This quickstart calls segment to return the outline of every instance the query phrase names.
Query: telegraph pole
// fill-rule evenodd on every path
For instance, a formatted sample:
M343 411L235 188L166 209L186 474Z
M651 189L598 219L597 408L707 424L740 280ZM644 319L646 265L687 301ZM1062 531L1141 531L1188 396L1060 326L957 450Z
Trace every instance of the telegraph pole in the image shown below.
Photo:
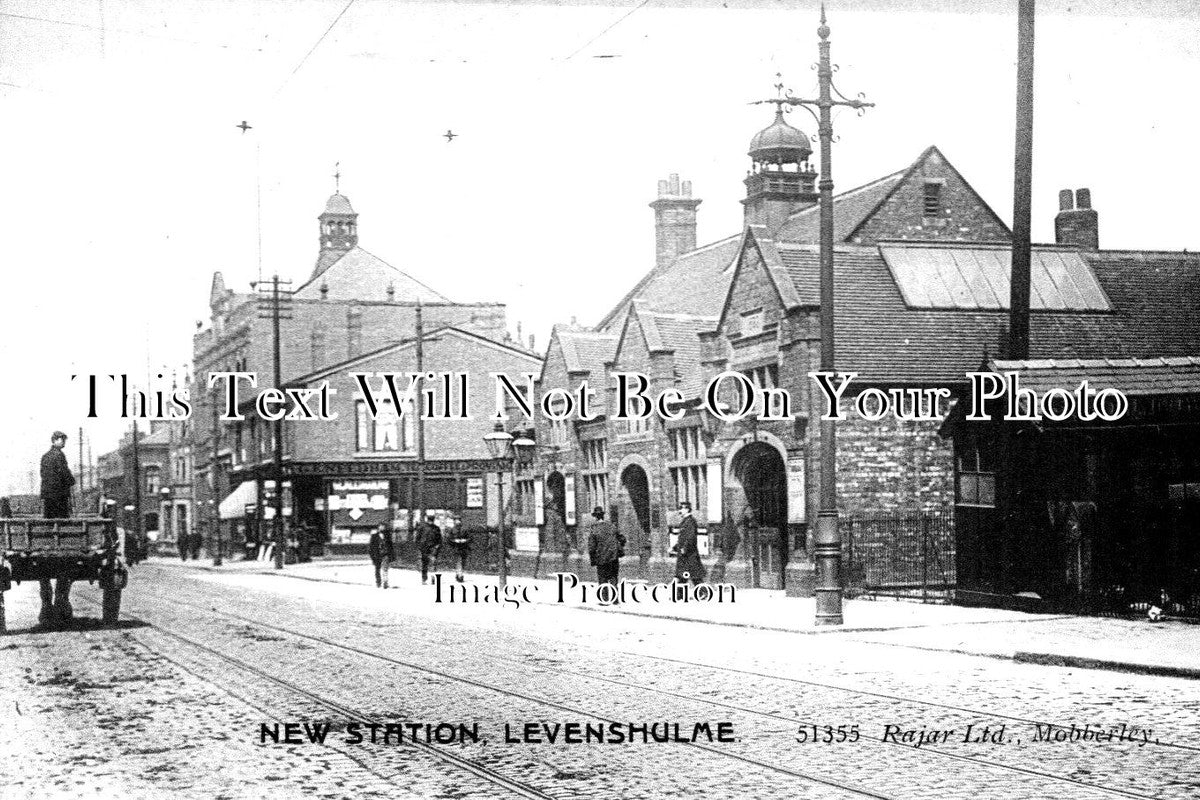
M1014 360L1029 359L1030 345L1031 243L1031 207L1033 138L1034 14L1034 0L1018 0L1018 45L1014 187L1013 235L1012 244L1010 294L1010 330L1007 357Z
M275 389L282 390L280 318L291 318L291 305L290 288L281 290L281 286L290 286L291 280L281 280L277 274L272 276L270 283L258 282L260 318L268 317L272 320L274 381ZM283 521L283 427L281 418L274 421L272 428L274 436L273 470L275 486L274 500L273 539L275 544L274 569L282 569L284 565L284 549L286 545Z
M416 370L419 377L417 382L418 390L411 409L415 415L415 426L417 441L417 493L418 515L417 524L423 523L425 519L426 508L425 503L425 441L423 417L421 410L421 388L423 388L424 359L423 354L423 306L418 298L416 310ZM403 430L403 419L400 423Z
M834 107L843 106L855 109L860 113L875 104L863 101L861 93L856 99L848 99L833 86L829 36L830 32L822 3L819 29L818 99L795 98L789 94L781 98L757 102L803 107L810 112L815 108L820 146L819 219L820 370L831 373L835 367L834 324L834 288L832 143L833 135L831 112ZM843 621L842 606L841 539L838 521L836 479L836 431L834 419L821 419L820 429L819 510L814 535L816 570L815 602L816 608L815 621L816 625L841 625Z

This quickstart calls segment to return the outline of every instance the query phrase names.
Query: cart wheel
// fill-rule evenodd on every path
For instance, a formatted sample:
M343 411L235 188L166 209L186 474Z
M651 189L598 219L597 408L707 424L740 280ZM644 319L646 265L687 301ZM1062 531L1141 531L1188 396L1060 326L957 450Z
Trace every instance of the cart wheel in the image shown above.
M115 625L118 621L121 596L121 589L104 589L102 599L102 622L107 625Z

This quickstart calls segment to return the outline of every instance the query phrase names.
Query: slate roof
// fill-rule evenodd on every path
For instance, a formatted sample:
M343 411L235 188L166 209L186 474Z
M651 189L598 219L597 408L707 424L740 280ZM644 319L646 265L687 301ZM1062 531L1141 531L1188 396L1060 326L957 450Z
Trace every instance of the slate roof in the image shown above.
M988 365L995 372L1016 372L1020 374L1021 387L1032 389L1040 393L1055 387L1072 390L1084 380L1097 389L1108 387L1116 388L1128 395L1200 394L1200 355L1162 358L1102 359L1054 359L1017 361L996 359Z
M636 300L634 306L649 352L671 352L673 357L676 385L686 399L698 397L703 390L699 333L716 329L718 317L714 316L668 313L652 310L645 301Z
M680 255L675 261L653 270L644 277L596 327L601 330L617 332L622 329L626 312L634 298L645 300L651 307L684 314L716 314L723 304L733 273L731 267L741 248L742 236L739 234Z
M586 372L595 375L602 375L605 363L613 358L618 339L616 334L584 330L562 326L555 326L552 337L557 336L568 372Z
M911 167L877 179L869 183L834 196L834 242L845 242L872 212L881 205L909 171ZM819 205L813 205L792 214L780 229L776 238L782 242L817 243L819 235Z
M317 273L295 291L295 297L302 299L321 299L320 286L325 283L329 289L326 300L394 300L398 302L451 302L448 298L420 281L360 247L355 246L323 270ZM393 297L389 297L386 290L390 284L394 289Z
M840 370L858 372L860 382L962 385L965 373L978 370L990 354L999 352L1001 332L1009 324L1007 311L908 308L877 246L842 245L835 248L835 331L836 363ZM1118 358L1186 356L1200 351L1200 254L1101 251L1084 255L1113 306L1113 312L1035 312L1031 314L1031 355L1035 358ZM778 245L778 252L801 296L815 296L819 262L816 245Z

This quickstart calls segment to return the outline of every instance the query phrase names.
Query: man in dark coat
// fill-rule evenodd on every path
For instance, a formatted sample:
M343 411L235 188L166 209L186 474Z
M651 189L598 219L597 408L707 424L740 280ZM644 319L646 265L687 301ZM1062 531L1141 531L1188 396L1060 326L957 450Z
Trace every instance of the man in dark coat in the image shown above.
M679 504L679 511L682 517L675 552L677 556L676 577L681 582L689 580L694 584L702 583L706 576L706 570L701 560L698 549L697 526L692 514L690 502L684 501Z
M588 544L588 551L590 562L597 569L597 583L607 583L616 588L618 578L620 558L624 553L625 538L621 536L614 525L605 519L605 513L602 507L596 506L592 512L593 522L589 527Z
M463 582L466 564L470 552L472 532L463 525L460 517L456 515L450 521L447 528L446 536L454 552L456 559L456 582Z
M50 448L42 457L40 466L41 478L41 496L44 508L44 517L51 520L70 517L70 494L75 481L63 452L67 438L66 434L56 430L52 435ZM49 580L40 580L41 609L38 621L44 625L71 620L73 613L69 600L69 596L72 580L59 577L53 594Z
M389 589L389 568L395 557L394 548L390 530L384 525L379 525L370 538L368 548L369 556L374 566L375 581L377 588Z
M442 531L435 522L435 513L427 512L426 519L416 525L417 541L419 550L422 584L428 583L428 573L431 562L435 562L439 550L442 543Z

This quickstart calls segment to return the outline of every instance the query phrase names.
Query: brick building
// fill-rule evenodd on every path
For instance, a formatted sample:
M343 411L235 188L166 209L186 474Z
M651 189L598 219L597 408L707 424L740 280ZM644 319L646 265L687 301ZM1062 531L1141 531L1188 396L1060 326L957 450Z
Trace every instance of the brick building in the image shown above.
M221 519L223 541L241 543L270 512L262 509L273 449L272 428L251 414L242 422L218 422L207 381L209 372L236 371L257 373L259 387L282 385L332 365L350 362L414 336L419 305L426 330L452 328L480 342L504 343L507 337L503 304L456 302L359 246L358 216L347 197L335 192L318 218L318 255L309 277L287 295L287 312L281 322L281 377L273 375L272 319L257 294L227 288L221 271L214 274L209 298L210 320L193 336L193 423L186 442L195 465L195 497L206 539L211 540ZM303 452L317 427L288 422L285 440L292 452ZM454 369L453 364L428 361L429 370ZM291 515L290 486L285 486L286 514ZM322 535L331 533L322 523Z
M808 592L812 582L808 520L815 519L819 460L816 419L823 409L808 374L819 365L818 210L809 139L780 115L751 141L742 233L696 248L696 198L675 176L658 184L655 266L592 331L555 329L539 386L542 392L588 377L593 386L608 385L611 371L636 369L651 376L652 389L679 388L688 402L683 420L619 423L609 418L556 430L537 422L538 460L522 478L534 487L522 493L543 506L525 510L523 523L555 527L559 515L542 512L564 502L565 547L581 539L576 526L594 504L612 509L621 526L642 542L626 568L661 577L666 568L676 501L689 499L708 534L712 565L730 581ZM834 197L837 369L859 374L845 402L864 389L947 388L954 400L966 389L966 376L1004 345L1009 290L1010 230L937 147L929 147L906 168ZM1200 326L1174 327L1185 303L1197 304L1195 255L1100 252L1097 216L1084 189L1059 211L1056 244L1034 246L1031 341L1033 358L1176 356L1200 353ZM954 580L953 512L964 500L952 442L935 422L868 421L854 414L838 427L838 496L844 523L865 533L860 546L884 560L897 558L907 534L870 535L878 518L941 525L937 566L950 586ZM742 373L757 389L784 388L793 400L788 421L722 422L697 408L699 388L724 371ZM721 401L740 406L740 391L728 380Z

